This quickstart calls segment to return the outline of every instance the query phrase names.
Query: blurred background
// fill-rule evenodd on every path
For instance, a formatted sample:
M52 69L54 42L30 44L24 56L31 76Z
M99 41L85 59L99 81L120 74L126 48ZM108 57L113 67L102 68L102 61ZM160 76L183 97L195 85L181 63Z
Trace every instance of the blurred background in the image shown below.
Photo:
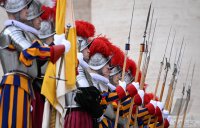
M172 25L171 35L169 39L169 43L168 48L166 53L166 57L169 58L170 50L172 43L174 34L176 30L175 42L172 51L171 62L170 60L171 68L169 71L164 94L163 101L165 102L166 97L169 83L172 76L176 51L179 53L181 43L184 37L184 44L186 44L185 52L182 61L181 68L177 83L173 101L171 127L173 127L174 121L176 117L177 107L181 97L182 93L183 83L186 82L186 76L190 60L191 64L186 90L188 86L191 81L192 68L195 62L196 66L193 81L191 92L191 100L190 100L185 123L185 127L189 128L199 128L200 124L200 103L199 101L200 97L199 93L200 93L199 81L200 77L200 29L200 0L152 0L154 1L146 0L135 0L135 7L133 17L133 24L131 30L130 42L131 48L128 55L131 58L137 63L139 54L139 46L143 41L143 36L146 23L146 20L150 3L152 2L152 8L154 8L154 15L152 29L153 30L156 19L157 19L157 25L153 42L151 57L148 70L146 81L148 85L147 92L154 92L156 82L158 75L160 64L163 58L165 48L170 28ZM131 20L131 16L133 3L133 0L74 0L74 4L75 18L85 20L93 23L96 28L96 34L106 35L114 44L118 46L124 51L124 44L127 43ZM4 9L0 7L0 13L1 17L0 22L0 30L4 29L3 28L3 24L7 17ZM159 96L160 94L161 85L163 81L164 71L162 71L160 83L157 95ZM183 114L182 110L179 120L179 128L180 126ZM1 72L0 74L2 77L2 68L0 68ZM186 97L185 93L184 100ZM149 33L149 28L147 32ZM151 33L152 38L152 32Z

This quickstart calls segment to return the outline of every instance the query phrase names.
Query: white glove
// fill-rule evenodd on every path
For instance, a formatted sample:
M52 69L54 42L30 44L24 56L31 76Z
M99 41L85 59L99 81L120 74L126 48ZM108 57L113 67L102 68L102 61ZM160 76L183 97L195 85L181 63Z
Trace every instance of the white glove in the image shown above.
M167 119L169 115L169 111L167 110L163 110L164 119Z
M69 41L65 39L62 39L61 41L61 45L64 45L65 47L65 53L67 53L70 49L71 45Z
M167 119L170 124L171 118L170 114L167 118Z
M107 85L111 90L112 91L113 91L117 88L115 86L110 83L107 84Z
M123 82L119 80L119 86L121 86L124 90L126 93L126 82L125 81Z
M157 101L153 100L150 101L150 102L154 107L155 109L157 105Z
M65 34L64 33L59 35L57 34L55 34L54 37L54 44L56 45L60 45L62 40L65 39Z
M139 90L139 82L132 82L132 83L137 90Z
M140 90L139 88L138 93L139 95L142 100L142 104L144 100L144 90Z
M161 102L157 101L157 105L161 111L163 111L161 110L165 107L164 106L163 102Z

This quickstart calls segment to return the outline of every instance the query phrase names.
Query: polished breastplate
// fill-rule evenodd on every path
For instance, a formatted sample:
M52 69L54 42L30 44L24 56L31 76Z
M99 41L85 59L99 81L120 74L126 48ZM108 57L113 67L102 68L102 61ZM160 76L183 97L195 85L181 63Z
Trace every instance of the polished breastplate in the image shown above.
M65 99L66 105L65 107L66 109L73 108L81 107L80 106L74 99L76 95L76 91L72 91L68 93L65 95Z
M0 48L1 46L0 52L0 56L2 67L5 75L5 73L7 73L17 71L25 73L29 75L34 78L37 76L37 65L36 60L33 60L33 62L31 66L30 67L26 67L23 63L20 62L19 58L21 51L17 51L20 49L22 50L25 49L29 46L31 46L31 39L29 39L25 32L23 33L19 28L12 26L11 27L5 28L1 34L0 37L0 44L1 42ZM13 50L8 49L9 44L17 47L17 49ZM16 40L12 40L10 37L12 36L17 36L17 37L13 39L18 39ZM23 35L23 39L20 40L20 39ZM11 32L15 32L14 34ZM23 40L26 39L26 41ZM15 43L16 42L18 43ZM28 43L30 44L27 44Z

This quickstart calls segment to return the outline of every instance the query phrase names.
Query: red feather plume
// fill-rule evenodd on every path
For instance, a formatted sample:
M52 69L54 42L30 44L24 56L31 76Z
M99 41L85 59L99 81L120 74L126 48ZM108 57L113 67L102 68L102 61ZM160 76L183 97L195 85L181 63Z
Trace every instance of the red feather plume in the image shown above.
M90 56L92 56L96 53L100 53L106 57L110 56L112 53L110 47L107 45L111 43L106 39L104 38L106 37L97 37L97 39L96 37L92 43L89 48L90 52Z
M135 77L136 73L137 66L136 65L136 64L132 59L128 58L127 61L126 71L130 70L133 77Z
M112 52L112 47L114 47L114 46L109 40L106 36L102 36L98 38L102 38L100 39L105 42L108 46L108 48L109 46Z
M94 25L91 24L91 23L84 21L80 20L76 20L75 22L76 26L77 35L82 37L85 38L93 37L95 33L95 29Z
M44 12L41 16L42 19L44 20L48 20L52 19L53 21L54 22L55 22L56 12L56 6L55 6L52 8L44 6L41 7L41 8Z
M116 46L112 45L111 48L113 56L111 60L111 64L114 66L121 66L119 67L123 68L124 58L124 54L122 50Z

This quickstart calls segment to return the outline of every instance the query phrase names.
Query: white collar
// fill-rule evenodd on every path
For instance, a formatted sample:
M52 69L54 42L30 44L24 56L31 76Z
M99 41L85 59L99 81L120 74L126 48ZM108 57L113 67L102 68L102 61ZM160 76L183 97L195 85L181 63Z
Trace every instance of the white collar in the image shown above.
M82 59L82 60L78 58L80 66L84 68L89 68L89 66L87 62Z
M90 73L91 77L95 80L103 82L107 84L109 83L109 80L105 77L101 75L94 73Z
M114 91L116 88L116 86L112 85L114 84L108 83L107 85L111 91Z
M18 27L22 29L23 30L30 32L37 35L39 34L39 31L36 29L21 22L14 20L7 20L4 22L4 26L8 26L13 25Z
M101 75L94 73L90 73L91 76L94 80L99 81L105 83L106 86L112 91L113 91L117 88L109 82L109 79Z

